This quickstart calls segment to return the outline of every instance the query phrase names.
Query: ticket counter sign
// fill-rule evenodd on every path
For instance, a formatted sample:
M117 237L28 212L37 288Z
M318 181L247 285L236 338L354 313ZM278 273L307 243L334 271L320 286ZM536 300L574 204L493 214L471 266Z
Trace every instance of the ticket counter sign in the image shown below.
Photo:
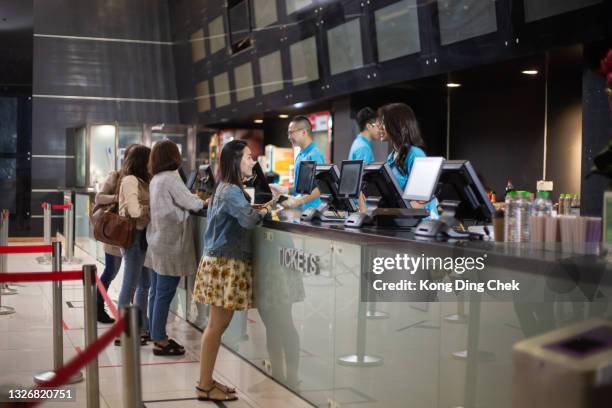
M279 251L280 261L281 266L287 268L298 271L304 274L316 275L320 275L320 257L302 250L294 248L283 248L281 247Z

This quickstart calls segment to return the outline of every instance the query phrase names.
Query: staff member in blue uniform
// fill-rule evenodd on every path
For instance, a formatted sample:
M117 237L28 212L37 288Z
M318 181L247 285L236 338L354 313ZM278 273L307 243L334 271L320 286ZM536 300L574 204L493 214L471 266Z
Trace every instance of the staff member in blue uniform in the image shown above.
M401 103L392 103L379 108L378 113L378 117L382 139L390 142L393 150L387 158L387 162L391 168L393 173L402 189L406 186L409 175L416 157L426 157L424 149L425 145L414 112L408 105ZM429 210L431 218L438 218L437 204L437 200L434 198L428 202L420 202L412 201L410 205L414 208L425 208Z
M301 149L295 160L294 175L295 181L293 191L294 195L280 204L286 208L317 208L321 203L319 198L320 193L317 187L309 195L296 195L295 190L301 162L304 161L314 161L318 164L325 164L324 156L318 148L313 140L311 120L304 116L295 116L291 121L288 127L288 137L290 142Z
M367 107L360 110L357 114L356 120L359 126L360 132L355 138L351 146L348 159L351 160L363 160L365 164L369 164L375 161L374 153L371 144L371 140L380 140L380 130L377 123L377 114L371 108Z

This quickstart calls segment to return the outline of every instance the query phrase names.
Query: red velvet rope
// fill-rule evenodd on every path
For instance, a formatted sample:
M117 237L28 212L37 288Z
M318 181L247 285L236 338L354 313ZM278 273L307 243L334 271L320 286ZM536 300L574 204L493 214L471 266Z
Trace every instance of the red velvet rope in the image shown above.
M0 246L0 254L15 254L36 253L52 253L52 245L36 245L34 246Z
M55 281L82 280L83 278L83 273L80 269L76 271L48 272L31 272L9 273L0 273L0 283L11 282L32 282Z

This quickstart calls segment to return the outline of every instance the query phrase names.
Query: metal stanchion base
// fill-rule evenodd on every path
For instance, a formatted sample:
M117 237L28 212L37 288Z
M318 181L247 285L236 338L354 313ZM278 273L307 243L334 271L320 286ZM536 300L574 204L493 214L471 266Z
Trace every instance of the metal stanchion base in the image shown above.
M367 311L366 316L366 318L371 319L387 319L389 318L389 314L385 312L379 311L373 310L375 311Z
M40 256L36 258L36 261L40 264L50 264L51 262L51 258L49 257L44 256Z
M16 313L15 308L7 306L0 306L0 315L8 315Z
M33 379L36 384L41 384L47 382L55 376L55 371L47 371L34 375ZM83 373L79 371L79 372L72 376L67 382L67 384L72 384L77 383L83 381L84 377L83 378Z
M74 257L69 259L66 257L62 257L62 262L66 264L82 264L82 260L78 258Z
M368 367L378 366L383 365L383 359L382 357L363 355L365 356L359 356L355 354L341 357L337 360L338 364L345 366Z
M1 296L5 296L14 295L18 293L18 291L9 287L8 284L3 284L0 290L1 294Z
M491 362L496 360L495 353L492 352L479 350L478 353L478 362ZM453 357L460 360L464 360L469 358L468 352L467 350L464 350L460 351L451 353Z
M450 323L459 324L466 324L468 321L468 317L470 316L463 314L454 314L443 317L445 321Z

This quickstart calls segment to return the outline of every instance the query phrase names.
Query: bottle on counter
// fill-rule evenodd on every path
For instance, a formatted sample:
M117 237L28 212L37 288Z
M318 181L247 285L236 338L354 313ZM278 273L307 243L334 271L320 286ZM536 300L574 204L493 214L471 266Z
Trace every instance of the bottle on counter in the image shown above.
M531 229L530 226L530 222L532 203L530 193L526 191L519 191L518 194L514 209L516 214L515 234L516 242L529 242Z
M509 192L515 191L514 187L511 181L511 179L508 179L507 184L505 188L505 196L507 196Z
M532 216L548 216L552 215L552 203L549 197L549 191L539 191L535 200L532 207Z
M558 215L565 215L566 199L566 194L560 194L559 197L558 211Z
M570 212L569 210L570 215L580 216L580 201L579 197L575 194L573 194L571 199L570 206Z
M516 242L516 213L515 206L516 208L517 195L516 191L508 191L505 197L504 227L504 242Z

